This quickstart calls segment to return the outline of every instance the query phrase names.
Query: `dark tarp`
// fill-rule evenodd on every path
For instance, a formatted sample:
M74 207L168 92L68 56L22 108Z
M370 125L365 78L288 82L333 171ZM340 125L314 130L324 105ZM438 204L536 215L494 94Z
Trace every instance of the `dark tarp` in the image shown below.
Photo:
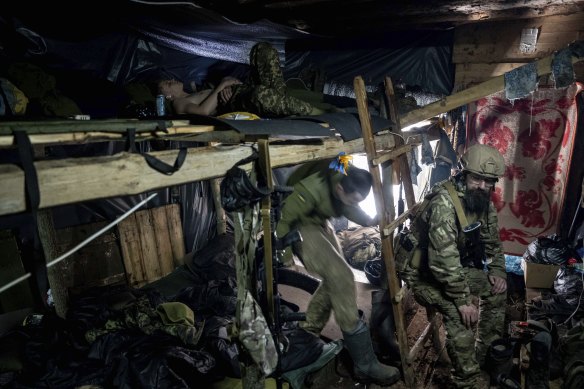
M250 48L258 41L268 41L277 48L283 61L286 50L285 77L295 77L304 66L313 65L323 68L328 82L351 83L354 76L362 75L367 84L377 84L387 75L428 92L439 94L449 94L453 83L453 68L450 60L453 35L451 31L441 32L398 32L382 36L327 39L264 20L248 24L235 23L210 11L193 6L164 4L150 5L129 2L108 6L98 3L68 4L66 10L53 3L33 3L22 1L11 10L0 10L0 31L4 37L2 55L11 59L17 57L44 64L51 69L86 71L99 78L122 84L163 68L188 84L192 80L199 84L206 80L215 81L225 75L243 76Z

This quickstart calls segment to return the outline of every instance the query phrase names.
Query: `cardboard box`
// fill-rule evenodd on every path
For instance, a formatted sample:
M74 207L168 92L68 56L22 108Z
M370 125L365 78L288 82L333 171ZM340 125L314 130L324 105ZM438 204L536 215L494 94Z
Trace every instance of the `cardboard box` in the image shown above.
M522 258L522 267L524 271L525 284L526 288L553 288L554 281L560 267L559 265L554 265L540 264L527 262Z

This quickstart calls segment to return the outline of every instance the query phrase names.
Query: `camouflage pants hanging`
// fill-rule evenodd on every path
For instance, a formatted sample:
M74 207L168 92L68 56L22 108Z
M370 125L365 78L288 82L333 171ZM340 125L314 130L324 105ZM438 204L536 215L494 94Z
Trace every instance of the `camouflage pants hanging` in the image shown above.
M302 323L303 328L318 334L326 324L332 311L339 327L346 332L352 332L358 324L358 310L356 302L356 292L353 273L343 256L343 252L331 226L328 222L326 226L313 225L301 226L299 230L303 238L302 245L302 258L308 271L315 274L321 279L321 283L309 303L306 315L306 322Z
M479 309L480 315L475 338L475 332L466 328L462 322L460 314L452 300L446 298L435 285L422 282L409 282L410 287L414 293L416 300L424 306L433 306L441 313L446 332L446 347L454 369L453 381L457 387L464 388L474 387L480 375L480 366L484 365L486 354L489 346L494 340L503 337L506 294L492 295L490 291L492 286L489 282L486 274L482 270L471 268L465 268L466 277L472 294L479 297Z
M230 110L251 112L263 117L280 117L294 115L309 115L313 108L309 103L288 95L281 68L277 50L268 43L258 43L251 49L250 56L250 80L243 84L232 86L233 95L227 105Z

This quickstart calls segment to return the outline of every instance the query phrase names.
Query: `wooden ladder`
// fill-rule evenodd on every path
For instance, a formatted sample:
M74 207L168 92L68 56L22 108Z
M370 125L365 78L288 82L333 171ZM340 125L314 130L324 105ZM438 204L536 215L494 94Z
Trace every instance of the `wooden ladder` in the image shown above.
M429 337L433 335L434 347L440 349L440 342L438 334L439 324L438 316L434 312L428 311L429 324L410 350L408 345L405 318L402 300L405 294L406 286L402 286L397 276L394 254L393 241L393 231L419 206L416 201L406 153L410 151L413 146L405 143L401 134L400 121L392 81L389 77L385 77L385 93L389 103L391 118L396 124L396 147L390 151L378 150L375 144L364 81L359 75L354 80L354 86L364 145L368 160L369 169L373 179L373 192L375 199L377 213L380 217L379 222L382 246L382 255L387 273L390 297L392 302L397 338L399 345L405 383L408 388L415 388L415 378L413 362ZM394 206L391 193L393 181L391 169L384 169L384 180L381 180L380 165L388 161L394 161L394 165L398 166L405 194L408 209L400 215L394 217Z

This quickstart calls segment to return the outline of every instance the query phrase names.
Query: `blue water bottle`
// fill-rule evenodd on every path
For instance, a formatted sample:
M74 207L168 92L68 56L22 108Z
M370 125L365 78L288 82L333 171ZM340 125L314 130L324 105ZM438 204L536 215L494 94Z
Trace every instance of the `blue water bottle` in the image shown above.
M164 116L165 116L165 99L164 95L161 94L156 96L156 108L157 116L161 117Z

